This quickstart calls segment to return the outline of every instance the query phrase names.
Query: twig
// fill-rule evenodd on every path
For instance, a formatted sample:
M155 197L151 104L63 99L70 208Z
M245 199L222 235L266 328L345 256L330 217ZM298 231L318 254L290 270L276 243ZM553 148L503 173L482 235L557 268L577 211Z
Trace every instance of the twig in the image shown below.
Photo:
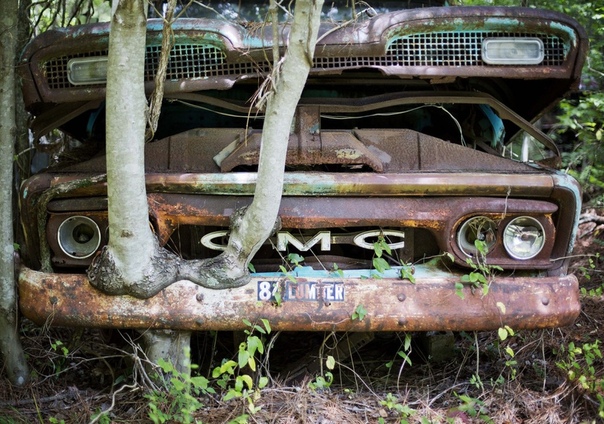
M128 388L135 390L138 390L139 388L138 384L135 383L130 385L125 384L123 385L117 390L112 394L112 400L111 404L108 409L105 410L100 412L95 418L90 421L90 424L93 424L97 422L103 415L107 414L112 411L115 405L116 395L122 391L123 389Z

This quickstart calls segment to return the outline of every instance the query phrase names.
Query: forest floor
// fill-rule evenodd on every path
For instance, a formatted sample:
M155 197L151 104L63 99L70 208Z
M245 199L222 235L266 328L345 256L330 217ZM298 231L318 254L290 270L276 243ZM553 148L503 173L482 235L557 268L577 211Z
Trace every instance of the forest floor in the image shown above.
M582 312L574 325L564 328L503 334L496 332L433 334L429 337L415 337L410 345L405 334L388 334L353 342L349 353L336 358L332 371L325 360L315 362L324 368L317 373L300 375L296 380L286 380L280 377L281 370L296 357L320 357L322 346L346 346L347 334L274 334L265 343L267 350L253 377L257 383L260 376L268 377L269 384L260 390L227 401L221 395L206 393L193 397L182 390L169 394L152 391L158 384L149 378L139 356L134 332L79 331L37 327L27 321L22 324L22 339L33 375L30 383L22 388L11 387L3 372L0 378L0 423L143 423L154 422L253 423L481 423L604 423L604 364L600 346L604 336L604 236L603 211L589 211L581 225L573 268L582 285ZM232 358L236 343L231 335L207 333L196 336L192 343L192 361L200 365L195 374L211 378L211 370L225 358ZM185 382L195 388L202 388L201 379ZM431 351L425 349L426 342L440 346ZM426 352L431 352L432 358L426 360Z

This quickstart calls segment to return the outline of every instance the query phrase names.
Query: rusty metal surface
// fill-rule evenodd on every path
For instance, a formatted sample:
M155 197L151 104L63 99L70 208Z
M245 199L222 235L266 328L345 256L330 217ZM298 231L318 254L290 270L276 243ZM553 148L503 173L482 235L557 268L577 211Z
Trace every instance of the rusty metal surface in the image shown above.
M316 61L310 76L336 75L347 69L377 69L385 76L418 77L437 81L453 77L479 77L534 81L523 86L528 90L544 82L553 82L539 87L540 96L531 99L528 120L571 88L577 87L587 45L587 38L583 29L567 16L547 11L517 8L444 7L401 11L382 15L369 20L357 22L353 25L323 25L315 56ZM452 66L440 61L429 66L402 66L391 58L384 59L385 52L393 40L412 34L445 31L477 31L481 30L531 34L535 33L554 34L563 40L568 55L562 65L522 66ZM231 74L222 71L216 75L178 80L169 78L165 87L167 93L191 92L210 89L229 89L240 79L263 75L271 62L272 35L258 31L248 31L242 27L223 21L203 19L181 19L174 24L176 44L209 45L222 51ZM86 54L106 54L109 27L106 23L49 32L36 39L24 53L21 69L24 81L25 100L29 107L50 107L52 103L60 103L104 98L106 88L102 85L81 87L68 86L50 89L44 69L45 63L51 59ZM149 23L147 45L160 45L161 20ZM150 92L154 87L150 79L146 87ZM280 33L287 38L287 27Z
M277 305L273 302L262 300L261 285L262 281L276 281L285 285L287 278L253 278L249 284L241 288L216 291L203 288L187 281L177 282L150 299L142 300L126 296L108 296L94 289L83 275L65 274L46 274L22 268L19 277L19 295L21 312L35 323L62 326L118 328L167 328L187 330L244 330L243 317L252 321L263 318L268 319L275 330L300 331L418 331L441 330L488 330L507 325L515 329L557 327L571 324L580 312L577 278L571 275L557 278L515 278L499 277L492 283L488 294L484 297L480 290L464 289L465 298L461 299L454 291L460 276L427 269L417 269L415 284L398 279L327 278L311 280L297 277L299 288L313 282L316 295L312 300L299 289L299 293ZM361 321L350 318L358 305L363 305L368 313Z

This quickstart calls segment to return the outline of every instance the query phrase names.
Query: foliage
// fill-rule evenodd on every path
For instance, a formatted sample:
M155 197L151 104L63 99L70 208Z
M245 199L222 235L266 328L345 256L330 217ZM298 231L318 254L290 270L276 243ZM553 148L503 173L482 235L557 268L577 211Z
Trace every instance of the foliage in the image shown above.
M367 314L367 311L363 305L359 304L355 309L356 310L352 313L351 318L353 321L357 320L362 322Z
M148 405L149 411L149 418L156 424L171 422L176 422L189 423L193 422L193 414L203 406L202 402L199 399L199 395L215 392L209 385L209 381L204 376L196 376L192 377L189 372L179 372L170 362L160 359L158 364L167 380L167 390L159 389L150 391L146 396L149 401ZM196 368L193 364L192 368Z
M400 418L400 424L406 424L410 421L406 420L417 412L409 406L405 404L400 402L396 396L391 393L387 393L385 399L381 400L380 404L388 409L388 411L392 411L396 413ZM380 416L379 423L385 423L384 419Z
M308 385L309 388L314 391L320 391L329 389L333 382L334 378L332 371L335 367L336 364L334 356L329 355L326 359L325 365L329 371L326 372L322 375L317 376L314 380L309 382Z
M456 409L459 411L465 413L471 417L476 418L484 422L489 423L493 423L492 419L488 415L488 411L485 406L483 401L464 394L460 394L454 393L457 398L461 401L460 405Z
M29 9L29 14L34 34L38 34L52 28L83 24L98 21L108 21L110 18L110 2L103 0L42 0L34 3Z
M562 101L555 115L556 121L550 134L563 148L563 164L567 171L576 177L581 184L586 194L586 199L593 206L604 206L604 150L602 146L604 106L604 95L601 90L604 84L604 0L577 1L567 0L554 1L546 0L458 0L458 4L469 5L523 6L547 9L564 13L574 18L586 29L590 44L586 64L583 70L580 96Z
M567 170L571 174L581 183L586 197L592 205L604 206L604 151L601 147L604 131L602 119L604 115L604 94L600 92L584 92L582 96L576 100L563 102L560 106L558 138L562 138L569 133L574 137L573 147L570 151L564 152L562 157Z
M372 261L374 269L380 274L385 271L391 268L387 260L383 257L384 253L391 255L391 249L386 241L384 236L380 235L377 241L373 244L374 252L374 256Z
M600 419L604 419L604 377L601 372L603 361L603 357L600 347L600 340L581 344L571 341L566 345L562 343L557 354L559 360L556 364L559 368L566 372L568 379L576 385L576 387L597 399L598 409L598 415Z
M467 264L472 268L472 271L467 274L463 275L458 283L456 283L456 293L460 298L464 299L463 289L464 285L468 285L473 288L481 288L484 296L488 294L489 287L495 273L503 269L499 266L487 264L486 257L488 248L486 242L477 239L474 243L477 250L477 254L475 260L471 258L466 259Z
M256 383L251 375L245 372L245 367L249 368L253 372L257 372L256 353L265 354L265 344L262 337L271 333L271 327L267 319L261 319L261 324L254 324L247 320L243 320L248 328L245 330L246 340L239 344L237 355L237 360L223 360L221 366L215 367L212 372L212 376L219 387L227 391L222 400L227 401L233 399L242 399L246 401L248 411L252 414L256 413L261 409L254 404L260 397L260 390L268 385L268 378L265 376L259 376ZM257 332L262 336L256 336Z

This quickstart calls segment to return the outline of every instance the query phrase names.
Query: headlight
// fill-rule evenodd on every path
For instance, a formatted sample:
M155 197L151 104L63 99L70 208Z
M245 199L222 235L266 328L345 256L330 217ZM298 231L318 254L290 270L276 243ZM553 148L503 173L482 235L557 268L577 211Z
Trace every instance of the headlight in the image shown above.
M486 38L482 44L482 58L485 63L493 65L536 65L541 63L544 59L544 45L540 38Z
M503 234L503 243L506 250L510 256L516 259L523 260L531 259L540 253L545 243L545 239L544 228L538 220L532 217L527 216L523 216L514 219L507 224Z
M475 256L479 253L475 243L477 240L485 243L488 252L494 245L496 241L497 225L492 219L484 216L476 216L465 221L459 229L457 237L458 245L462 252L468 256Z
M108 58L104 56L100 57L80 58L71 59L67 64L68 72L68 80L72 85L97 84L106 83L107 75L107 64Z
M85 216L72 216L61 223L58 229L58 243L62 251L71 258L80 259L88 258L97 251L101 241L101 234L98 225L91 219Z

